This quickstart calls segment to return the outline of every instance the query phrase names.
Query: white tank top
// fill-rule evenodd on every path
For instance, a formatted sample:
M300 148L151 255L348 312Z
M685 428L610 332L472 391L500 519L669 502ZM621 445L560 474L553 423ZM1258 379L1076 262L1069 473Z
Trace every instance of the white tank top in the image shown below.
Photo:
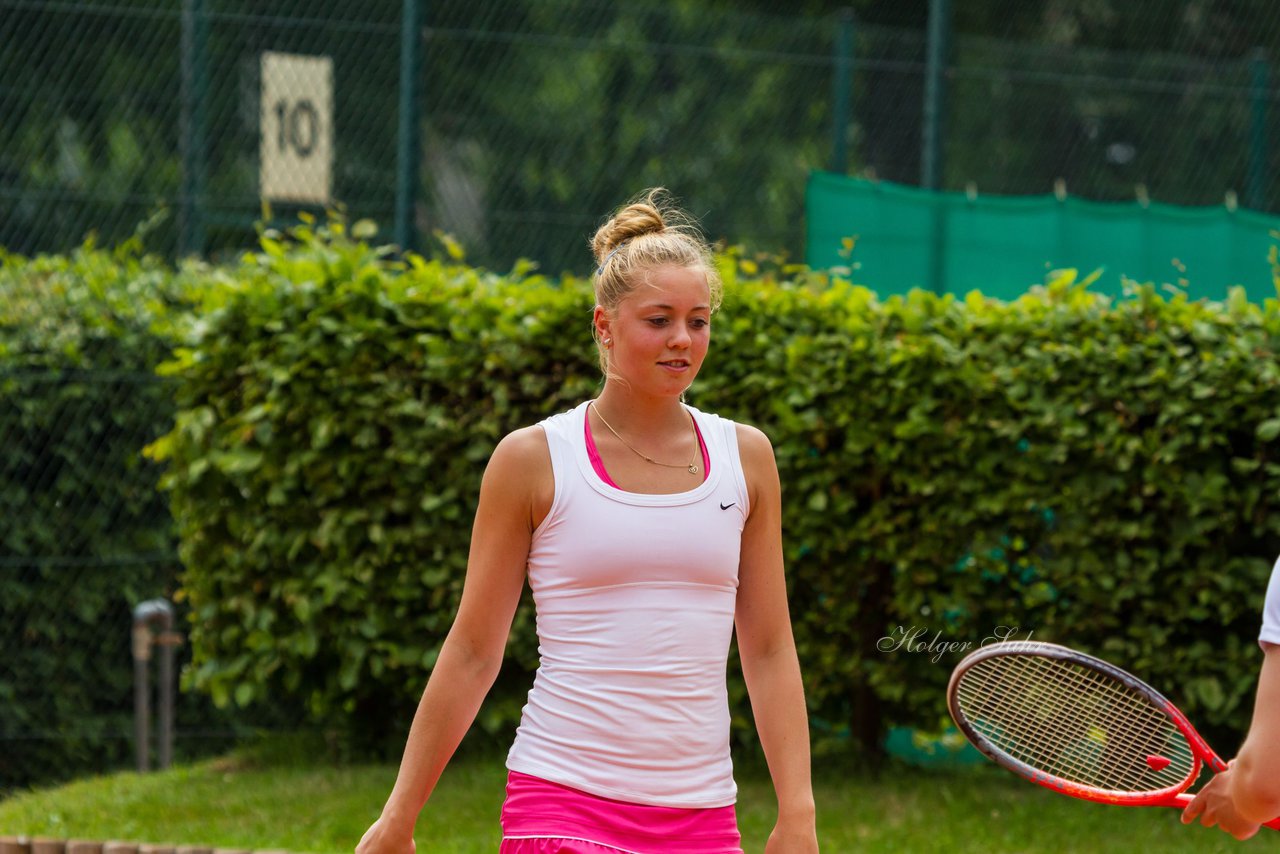
M733 422L690 408L711 457L708 477L690 492L659 495L630 493L604 483L590 463L584 437L586 404L541 422L547 438L555 481L554 497L548 515L533 533L527 572L536 608L540 662L506 767L603 797L641 804L693 808L726 807L737 799L730 755L726 670L735 609L741 536L750 507Z
M1277 560L1272 572L1266 595L1263 614L1263 621L1259 639L1261 642L1280 644L1280 560Z

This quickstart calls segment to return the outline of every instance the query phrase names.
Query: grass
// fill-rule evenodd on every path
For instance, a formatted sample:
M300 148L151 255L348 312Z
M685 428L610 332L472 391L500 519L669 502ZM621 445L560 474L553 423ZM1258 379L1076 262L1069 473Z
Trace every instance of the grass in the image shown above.
M396 775L394 766L328 766L307 762L275 763L241 753L147 775L123 773L81 780L56 788L19 793L0 802L0 835L12 834L308 852L350 852L369 823L376 817ZM1176 810L1119 808L1079 802L1047 792L991 767L941 773L897 768L875 780L833 766L818 771L814 782L823 852L1081 852L1238 852L1241 844L1215 830L1180 825ZM505 775L500 759L471 756L451 764L418 825L419 852L494 852L499 845L498 819ZM760 853L774 818L772 792L766 773L740 771L739 819L746 853ZM1263 830L1245 850L1276 850L1269 831Z

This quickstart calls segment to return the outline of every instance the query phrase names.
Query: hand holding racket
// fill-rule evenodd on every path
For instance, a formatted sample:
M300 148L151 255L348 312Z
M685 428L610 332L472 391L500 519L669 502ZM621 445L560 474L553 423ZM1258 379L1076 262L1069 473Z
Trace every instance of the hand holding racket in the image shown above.
M1097 802L1134 806L1164 806L1184 809L1193 799L1185 791L1197 780L1203 763L1217 773L1228 768L1173 704L1143 681L1104 661L1059 645L1029 641L993 644L970 653L955 668L948 687L948 706L956 724L977 749L1001 766L1037 784L1069 796ZM1280 830L1280 817L1263 825Z

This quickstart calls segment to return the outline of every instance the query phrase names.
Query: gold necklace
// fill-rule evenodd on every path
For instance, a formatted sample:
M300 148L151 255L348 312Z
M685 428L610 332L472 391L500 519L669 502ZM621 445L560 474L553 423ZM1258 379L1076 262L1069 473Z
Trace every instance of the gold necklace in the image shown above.
M648 462L661 466L675 468L685 468L690 474L695 475L700 474L700 467L697 463L697 456L700 446L697 437L696 425L690 413L691 424L694 428L695 450L695 460L687 464L668 464L655 460L641 452L625 440L608 422L593 404L592 408L606 428L628 448Z

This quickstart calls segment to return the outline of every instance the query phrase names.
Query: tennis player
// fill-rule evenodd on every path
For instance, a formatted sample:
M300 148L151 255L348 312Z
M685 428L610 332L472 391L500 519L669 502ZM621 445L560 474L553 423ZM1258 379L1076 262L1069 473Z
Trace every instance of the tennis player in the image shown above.
M1228 770L1217 775L1202 789L1184 811L1182 821L1188 824L1198 817L1204 826L1216 826L1240 840L1249 838L1258 832L1261 823L1280 816L1280 561L1276 562L1268 585L1260 641L1264 653L1251 728L1237 756L1229 764Z
M771 444L762 432L686 406L682 398L702 367L722 289L709 249L695 227L656 190L622 208L596 232L593 331L605 380L598 398L506 436L495 449L483 478L461 605L415 714L398 777L380 817L363 836L357 854L412 851L415 821L497 675L523 583L528 578L537 611L540 663L507 763L509 774L501 818L504 854L655 852L741 852L729 742L726 663L734 629L754 716L778 799L778 818L765 850L771 854L818 851L805 703L786 599L781 541L779 480Z

